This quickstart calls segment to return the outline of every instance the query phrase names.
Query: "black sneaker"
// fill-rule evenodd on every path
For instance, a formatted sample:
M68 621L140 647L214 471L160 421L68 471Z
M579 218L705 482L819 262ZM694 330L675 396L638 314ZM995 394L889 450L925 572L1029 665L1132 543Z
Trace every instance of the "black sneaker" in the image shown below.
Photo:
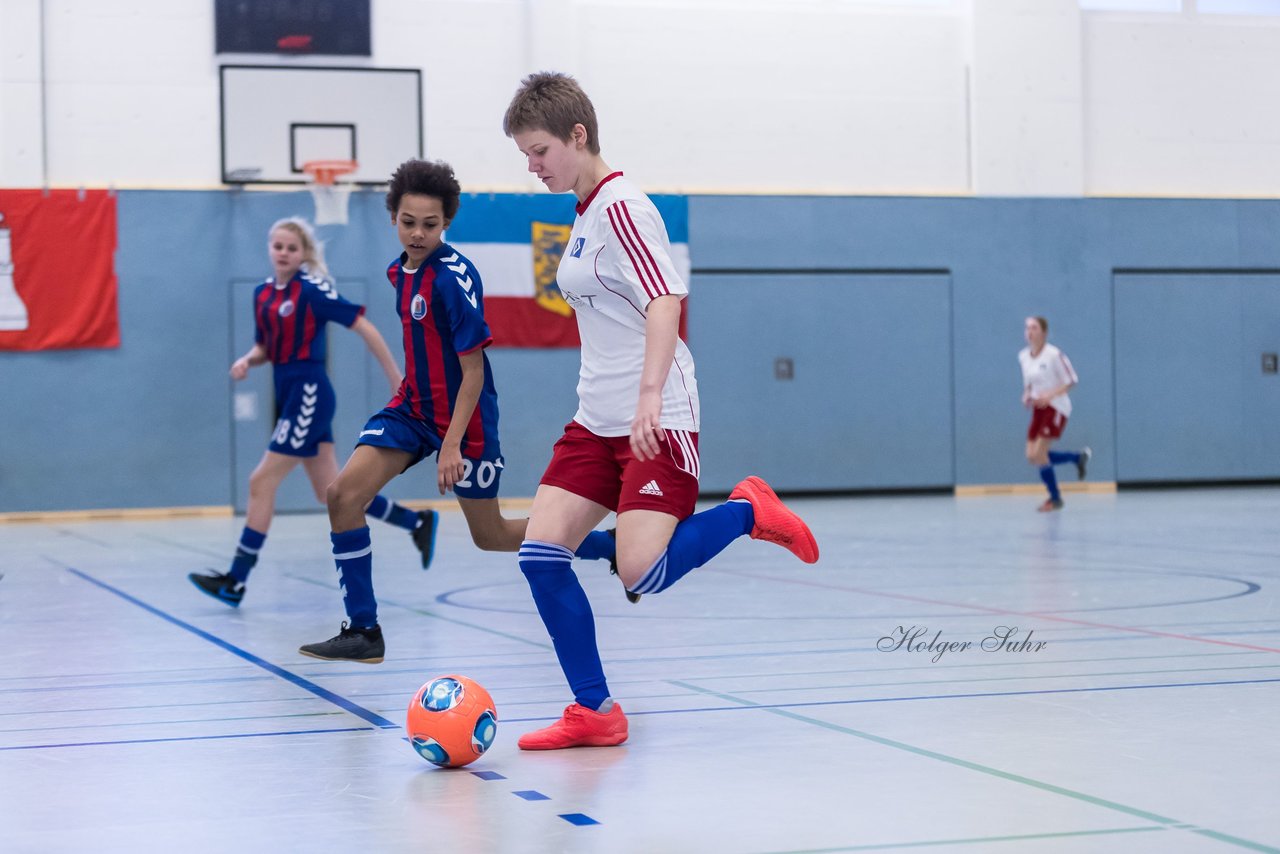
M1086 446L1080 451L1076 465L1079 479L1083 480L1086 476L1087 465L1092 456L1092 452L1090 448Z
M206 575L191 573L187 577L200 591L232 607L238 607L242 600L245 590L245 584L237 581L227 574L217 573Z
M351 661L361 663L374 664L384 662L385 646L380 626L364 629L351 627L344 621L341 625L339 634L327 641L301 646L298 651L304 655L318 659L334 661Z
M428 569L432 561L434 553L438 518L438 512L434 510L418 511L419 524L411 533L412 540L422 555L422 566L424 570Z
M616 554L616 529L610 529L606 532L615 539L615 548L614 555L609 559L610 569L610 573L615 576L618 575L618 568ZM632 592L624 587L624 592L627 599L630 603L634 604L639 602L641 598L641 594Z

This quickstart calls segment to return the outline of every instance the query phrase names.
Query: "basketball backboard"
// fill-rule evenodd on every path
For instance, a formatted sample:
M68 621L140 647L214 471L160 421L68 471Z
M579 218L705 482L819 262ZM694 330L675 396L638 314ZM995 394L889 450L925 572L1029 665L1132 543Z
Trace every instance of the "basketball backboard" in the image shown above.
M360 165L352 180L359 185L383 185L397 166L406 159L423 156L422 87L420 70L317 66L224 65L220 67L222 182L230 184L271 183L305 183L304 162L315 160L356 160Z

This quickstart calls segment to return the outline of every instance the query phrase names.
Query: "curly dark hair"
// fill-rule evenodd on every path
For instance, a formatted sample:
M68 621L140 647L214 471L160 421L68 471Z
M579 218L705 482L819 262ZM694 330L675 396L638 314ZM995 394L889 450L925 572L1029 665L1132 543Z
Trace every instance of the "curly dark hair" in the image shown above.
M450 165L442 161L428 161L411 159L401 164L392 175L386 199L386 207L393 216L397 214L402 197L407 194L418 194L441 199L445 220L452 220L459 208L461 188Z

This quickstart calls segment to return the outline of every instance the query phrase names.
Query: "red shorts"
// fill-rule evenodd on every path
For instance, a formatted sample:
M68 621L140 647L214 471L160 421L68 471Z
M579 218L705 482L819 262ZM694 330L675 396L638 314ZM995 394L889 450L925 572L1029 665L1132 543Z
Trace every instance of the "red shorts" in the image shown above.
M1060 439L1067 422L1067 417L1051 406L1047 406L1034 409L1027 433L1028 442L1039 438Z
M698 433L667 429L658 457L643 462L632 455L629 437L601 437L572 420L554 447L553 456L540 483L561 488L618 512L641 509L663 512L682 520L692 514L698 496L699 484Z

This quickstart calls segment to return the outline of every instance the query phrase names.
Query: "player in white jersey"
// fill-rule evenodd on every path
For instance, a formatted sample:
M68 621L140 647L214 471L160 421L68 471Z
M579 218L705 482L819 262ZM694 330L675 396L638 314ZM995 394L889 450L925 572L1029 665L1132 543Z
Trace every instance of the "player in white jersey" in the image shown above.
M726 503L693 515L697 495L699 406L693 359L678 334L681 304L689 289L671 260L665 223L648 197L602 159L594 106L572 77L546 72L527 76L508 107L502 127L527 160L527 166L551 192L574 192L578 214L557 274L558 285L577 316L582 344L578 409L558 443L534 499L519 562L576 700L555 724L520 737L522 750L620 744L627 739L627 719L609 694L598 651L591 607L569 563L576 547L610 511L617 511L615 565L630 599L663 591L744 534L780 544L810 564L818 559L818 546L806 524L783 504L763 480L751 476L737 485Z
M1075 464L1080 480L1085 477L1091 449L1086 447L1079 452L1052 451L1049 446L1061 436L1071 412L1071 403L1068 393L1078 382L1078 378L1067 356L1058 347L1047 343L1048 322L1043 316L1026 318L1024 335L1028 345L1018 354L1023 380L1022 404L1033 411L1027 434L1026 457L1029 462L1037 467L1050 496L1038 509L1042 513L1061 509L1063 505L1054 470L1055 465L1066 463Z

